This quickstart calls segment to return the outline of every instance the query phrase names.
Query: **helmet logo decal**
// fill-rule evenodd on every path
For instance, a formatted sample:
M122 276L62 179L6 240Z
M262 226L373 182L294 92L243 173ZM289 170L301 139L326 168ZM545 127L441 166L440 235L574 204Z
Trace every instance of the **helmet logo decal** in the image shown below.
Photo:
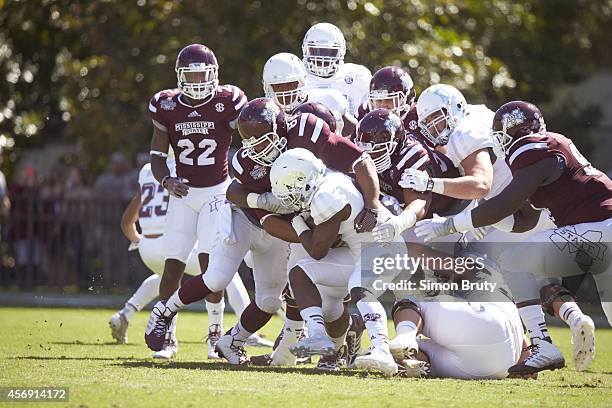
M525 122L526 118L523 112L518 108L517 108L509 113L504 113L502 116L502 124L505 129L509 129Z
M396 132L400 128L401 124L401 122L400 118L396 115L392 113L390 113L384 123L385 129L394 137Z
M269 123L274 126L276 122L276 118L280 112L280 108L274 103L270 101L265 105L265 109L262 110L261 114L264 119Z

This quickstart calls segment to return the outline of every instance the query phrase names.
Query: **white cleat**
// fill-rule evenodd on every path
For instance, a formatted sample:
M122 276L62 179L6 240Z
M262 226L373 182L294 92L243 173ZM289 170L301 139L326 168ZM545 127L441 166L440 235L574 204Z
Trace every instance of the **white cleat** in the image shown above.
M389 342L390 351L395 360L400 361L407 359L409 360L414 359L419 350L417 341L414 336L407 333L398 335Z
M431 368L429 363L427 362L414 359L404 359L399 367L398 376L405 378L422 378L429 377Z
M379 348L371 348L367 354L356 357L354 363L355 368L371 371L379 372L387 376L391 376L397 374L398 370L398 366L394 360L390 352L385 351Z
M270 366L293 366L297 365L297 357L291 353L290 349L285 345L280 345L271 353L271 361Z
M111 334L113 338L118 342L116 343L124 344L128 344L127 331L129 323L123 312L119 311L114 314L110 318L108 323L111 330Z
M296 356L302 358L317 355L322 355L333 356L336 351L335 345L329 336L323 333L316 335L302 338L297 342L289 347L291 353Z
M166 342L163 349L154 353L152 356L154 359L165 360L173 359L176 355L178 350L178 342L175 338Z
M532 375L540 371L559 369L565 367L565 360L560 350L553 344L541 339L532 339L533 344L530 347L531 353L524 361L513 366L508 369L508 372L511 377L516 377Z
M586 315L583 315L573 321L573 323L570 327L572 334L573 356L574 364L577 371L582 371L586 370L595 357L595 328L594 323L590 317Z
M219 356L226 359L230 364L235 365L244 365L248 363L248 359L246 353L244 349L244 342L235 340L230 334L226 334L221 336L216 344L216 351Z
M265 339L258 334L254 332L246 341L246 346L257 347L267 347L271 348L274 346L274 342L273 342L269 340Z
M222 330L220 325L214 324L209 326L209 330L208 334L206 338L206 342L208 351L207 356L208 359L219 359L221 358L215 350L218 341L222 334Z

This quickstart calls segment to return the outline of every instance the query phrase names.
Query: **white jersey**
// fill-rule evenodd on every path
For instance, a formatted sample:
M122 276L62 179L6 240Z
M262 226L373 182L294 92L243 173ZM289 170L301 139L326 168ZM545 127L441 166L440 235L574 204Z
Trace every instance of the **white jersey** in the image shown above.
M315 224L318 225L328 220L343 209L349 203L351 207L351 213L349 217L340 224L339 234L341 235L341 239L347 244L352 254L358 258L360 251L360 243L367 239L371 239L371 233L356 233L354 226L354 220L364 207L364 201L361 194L350 178L342 173L328 170L319 188L314 195L310 207L310 213Z
M141 190L141 207L139 211L139 222L143 235L154 235L163 233L169 199L169 194L167 190L163 188L155 178L151 169L150 163L146 163L139 172L138 182ZM172 159L168 159L167 164L170 169L171 175L175 176L175 161Z
M332 77L326 78L316 76L309 72L308 73L306 88L309 93L311 89L331 88L337 90L344 96L348 103L348 111L351 115L356 116L359 105L367 99L369 89L369 85L372 75L368 68L361 65L350 63L343 63Z
M319 88L315 89L311 89L307 92L308 96L308 102L313 102L322 104L330 110L334 116L336 124L336 133L340 135L344 124L344 117L348 110L349 105L347 99L340 92L335 89L329 88Z
M446 146L447 150L446 154L463 175L464 173L461 163L466 157L478 150L485 148L494 148L494 142L491 132L491 127L493 122L494 112L489 109L484 105L472 105L468 104L466 110L466 116L453 131ZM504 159L498 157L493 166L493 180L490 192L483 198L487 199L495 196L511 181L511 172Z

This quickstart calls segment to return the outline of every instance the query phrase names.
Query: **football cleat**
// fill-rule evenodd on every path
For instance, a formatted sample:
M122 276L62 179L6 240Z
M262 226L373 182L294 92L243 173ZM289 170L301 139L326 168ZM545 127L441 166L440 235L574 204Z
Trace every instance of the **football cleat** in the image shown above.
M379 348L371 348L367 353L356 357L354 363L355 368L371 371L379 372L387 376L395 375L398 371L398 366L390 353Z
M215 350L216 345L218 341L222 334L221 326L217 324L209 325L209 331L205 341L207 345L208 350L207 359L220 359L220 357Z
M334 355L330 356L322 356L319 360L316 366L316 370L329 371L338 371L347 363L344 357L346 350L344 345L340 350L336 351Z
M582 315L573 321L570 327L572 334L573 356L574 364L577 371L582 371L586 370L595 357L595 328L594 323L590 317L586 315Z
M414 335L406 334L400 334L390 341L389 344L390 351L392 355L397 361L401 361L406 359L410 360L414 358L418 352L418 344Z
M244 342L235 340L236 339L228 333L220 337L216 344L215 350L219 356L226 359L229 363L233 365L244 365L248 363L248 359L244 347Z
M257 347L268 347L272 348L274 346L274 342L273 342L262 337L258 334L254 332L246 341L246 346Z
M302 338L296 343L290 346L289 349L292 354L298 357L307 357L317 355L322 355L333 356L336 352L336 347L330 337L323 333L321 334Z
M532 345L528 347L531 353L525 360L509 368L508 371L510 377L522 377L529 376L540 371L559 369L565 367L565 360L560 350L553 344L547 341L539 339L532 339Z
M152 356L154 359L167 360L171 359L176 356L178 349L178 342L176 338L172 338L174 339L167 340L162 350L155 352Z
M362 335L365 329L363 319L360 314L351 314L351 324L347 333L346 338L346 363L348 367L352 367L355 358L361 350L362 339Z
M424 378L429 377L431 372L431 367L429 362L413 359L404 359L398 367L398 371L397 376L404 378Z
M127 344L128 340L127 335L127 331L129 323L123 312L119 311L114 314L110 318L108 323L111 330L111 335L118 343L123 344Z
M150 350L157 351L162 350L166 342L166 337L175 316L176 316L176 312L170 312L162 301L158 301L154 306L149 319L145 332L145 341Z
M272 362L272 353L268 353L268 354L253 356L249 359L251 364L257 366L270 366Z

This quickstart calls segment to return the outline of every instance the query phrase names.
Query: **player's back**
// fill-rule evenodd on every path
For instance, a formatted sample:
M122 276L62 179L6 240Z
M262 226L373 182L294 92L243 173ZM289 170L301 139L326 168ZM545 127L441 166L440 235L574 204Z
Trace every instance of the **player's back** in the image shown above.
M348 204L351 208L350 216L340 224L339 234L351 250L356 257L359 253L359 243L371 236L368 234L359 234L355 231L354 224L355 218L364 207L364 203L363 198L360 192L354 184L351 178L345 174L328 169L324 178L313 197L310 208L311 214L316 225L323 223L342 210Z
M150 163L146 163L139 172L138 182L140 186L141 194L141 206L139 212L139 222L143 235L155 235L163 233L164 226L169 198L168 191L162 187L153 174ZM175 169L174 160L170 159L167 162L173 176Z

